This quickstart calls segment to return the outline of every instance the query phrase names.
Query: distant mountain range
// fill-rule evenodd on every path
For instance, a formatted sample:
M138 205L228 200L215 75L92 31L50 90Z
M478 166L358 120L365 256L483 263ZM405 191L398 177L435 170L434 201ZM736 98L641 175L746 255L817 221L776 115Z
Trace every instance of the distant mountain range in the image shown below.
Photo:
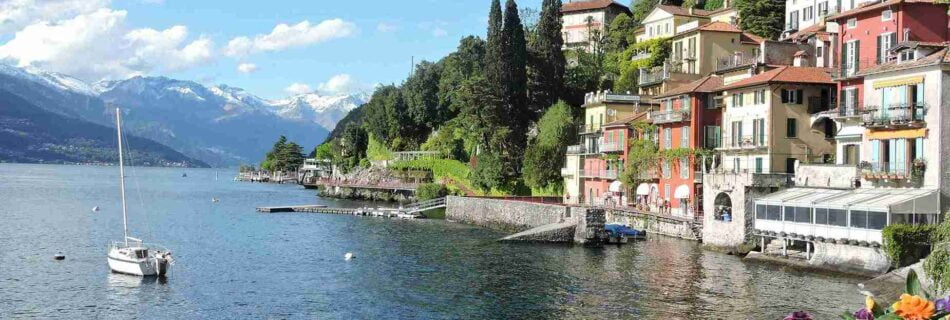
M366 94L323 96L313 93L272 101L260 98L242 89L223 85L208 87L195 82L158 77L138 77L117 81L107 81L90 84L66 75L19 68L0 64L0 89L5 90L44 110L66 118L77 119L106 126L113 126L114 107L121 107L125 115L123 127L128 133L159 142L175 149L187 156L215 166L231 166L243 163L257 164L281 134L307 148L311 148L322 141L341 118L367 100Z

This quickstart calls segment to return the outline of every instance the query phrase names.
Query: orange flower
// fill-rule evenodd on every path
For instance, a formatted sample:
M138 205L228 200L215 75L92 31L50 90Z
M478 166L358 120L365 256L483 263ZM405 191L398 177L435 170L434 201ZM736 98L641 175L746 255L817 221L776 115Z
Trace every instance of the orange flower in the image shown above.
M933 316L935 309L934 303L919 296L912 296L908 294L902 294L899 301L893 305L895 314L896 314L905 320L925 320L929 319Z

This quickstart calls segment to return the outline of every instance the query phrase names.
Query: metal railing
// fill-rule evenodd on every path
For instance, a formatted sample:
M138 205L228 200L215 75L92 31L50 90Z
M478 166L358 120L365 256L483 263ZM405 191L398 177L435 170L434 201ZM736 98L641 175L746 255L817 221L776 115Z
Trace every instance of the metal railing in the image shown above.
M790 22L785 24L784 31L788 31L786 32L793 31L797 31L799 28L799 24L796 20L796 22Z
M597 178L610 179L614 180L618 178L619 174L618 170L590 170L584 169L586 170L581 170L581 177L590 178Z
M650 70L644 69L640 69L640 73L639 77L638 82L640 86L646 85L655 84L663 81L669 78L670 74L669 70L668 65L664 64L664 66L660 67L656 67Z
M743 67L748 66L754 64L758 62L758 56L731 55L729 56L721 57L717 59L716 67L716 71L720 71Z
M609 142L604 142L600 144L600 151L603 152L622 152L623 150L623 145L624 144L619 141L613 141Z
M656 124L670 123L690 120L690 111L686 110L675 110L673 111L653 111L649 113L649 118Z
M889 178L893 177L900 178L906 178L910 176L912 172L912 166L904 162L878 162L876 163L871 163L869 168L864 169L863 172L866 178L872 179L876 177L885 178Z
M722 145L719 149L750 149L766 147L768 142L767 135L745 135L743 136L724 136L721 141Z
M585 154L587 149L585 145L572 145L567 147L567 154Z
M579 126L578 131L581 134L594 134L599 133L603 130L603 125L597 124L585 124Z
M886 107L874 106L866 106L862 116L865 126L882 126L908 124L915 122L923 122L927 108L925 103L921 102L913 102L911 103L905 103L891 104Z

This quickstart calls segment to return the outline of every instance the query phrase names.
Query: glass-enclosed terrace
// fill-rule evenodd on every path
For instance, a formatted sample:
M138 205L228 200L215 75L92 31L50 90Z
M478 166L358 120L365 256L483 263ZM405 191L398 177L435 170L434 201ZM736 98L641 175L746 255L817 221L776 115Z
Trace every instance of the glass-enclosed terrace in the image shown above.
M768 195L755 201L755 230L760 231L770 231L778 233L796 234L802 237L810 236L831 239L841 239L882 243L881 230L887 225L900 223L911 224L940 223L938 190L926 189L871 188L847 190L812 188L791 188Z

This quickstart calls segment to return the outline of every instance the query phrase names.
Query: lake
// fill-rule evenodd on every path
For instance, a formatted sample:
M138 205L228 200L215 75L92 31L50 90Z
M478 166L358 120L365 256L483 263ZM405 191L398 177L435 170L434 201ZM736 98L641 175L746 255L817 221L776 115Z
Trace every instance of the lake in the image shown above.
M505 234L492 230L440 220L391 220L379 218L312 214L256 214L255 206L321 203L332 206L358 206L362 204L317 198L314 192L297 186L233 182L234 171L207 169L131 168L127 171L130 235L171 248L177 261L166 279L143 278L111 274L105 260L108 244L123 237L117 167L0 164L0 318L116 318L187 318L210 319L257 318L354 319L536 319L564 318L697 319L777 319L799 308L813 312L817 319L828 319L864 305L856 285L864 279L804 272L781 266L744 262L738 257L703 250L696 243L657 236L621 247L585 248L580 246L501 243L494 241ZM60 251L68 257L62 262L51 258ZM352 251L357 258L344 262L343 255Z

